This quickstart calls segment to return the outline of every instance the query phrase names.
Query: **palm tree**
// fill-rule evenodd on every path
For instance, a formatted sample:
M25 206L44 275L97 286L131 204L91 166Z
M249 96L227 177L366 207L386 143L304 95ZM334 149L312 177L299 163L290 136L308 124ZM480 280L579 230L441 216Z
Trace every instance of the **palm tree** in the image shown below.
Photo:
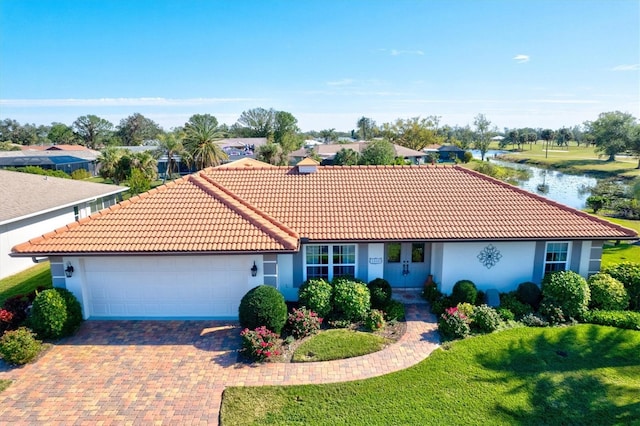
M150 180L155 180L157 173L157 161L149 151L145 151L136 153L131 156L131 170L136 169L142 172L143 175Z
M182 132L176 131L160 136L158 148L155 152L155 157L159 158L166 155L167 159L167 164L163 182L166 182L167 176L171 179L175 167L177 166L176 161L176 157L180 157L181 160L185 160L185 162L189 162L189 154L184 147L182 143L184 136Z
M199 170L204 168L219 165L229 157L216 142L224 137L224 133L218 128L218 123L216 118L208 114L203 115L195 114L185 125L185 131L184 146L190 155Z
M114 179L117 167L120 159L124 154L124 150L114 147L108 147L103 149L97 160L99 164L99 175L104 179Z

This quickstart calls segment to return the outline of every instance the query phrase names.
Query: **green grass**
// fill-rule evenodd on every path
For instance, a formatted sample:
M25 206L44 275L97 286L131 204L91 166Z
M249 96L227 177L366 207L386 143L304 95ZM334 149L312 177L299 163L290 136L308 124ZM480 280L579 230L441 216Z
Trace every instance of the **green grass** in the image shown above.
M292 359L295 362L303 362L324 361L349 358L367 354L381 350L384 346L386 342L384 338L373 334L354 331L343 329L334 329L322 332L308 339L299 346L294 353Z
M25 294L35 290L38 286L52 287L52 281L50 271L50 266L49 262L43 262L32 267L27 270L0 280L0 306L9 297L18 294Z
M600 156L592 147L588 147L571 145L568 149L564 147L560 148L555 146L549 147L548 156L546 156L544 142L540 141L534 145L523 145L523 151L514 151L502 157L509 161L521 162L542 167L550 168L568 173L584 173L601 178L619 176L629 178L639 176L640 172L637 168L638 160L630 157L616 156L616 161L608 162L606 156Z
M6 389L11 385L12 381L10 380L8 380L0 379L0 393Z
M603 253L601 263L602 267L623 262L633 262L640 263L640 246L639 246L622 242L619 244L605 244L603 247Z
M222 424L231 425L253 424L370 425L406 424L531 425L559 424L576 425L640 424L640 332L586 324L559 328L517 328L452 343L447 349L436 350L430 357L413 367L396 373L361 381L332 384L277 387L230 387L224 391L221 412Z

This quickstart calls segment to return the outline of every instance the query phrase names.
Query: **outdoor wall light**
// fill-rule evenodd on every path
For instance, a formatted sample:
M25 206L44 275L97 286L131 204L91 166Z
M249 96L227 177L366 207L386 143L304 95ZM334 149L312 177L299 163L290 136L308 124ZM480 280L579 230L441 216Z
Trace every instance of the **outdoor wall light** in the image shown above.
M254 260L253 265L250 270L251 272L251 276L256 278L258 269Z
M70 262L67 262L67 266L65 270L64 270L66 277L72 277L74 271L74 267L72 266Z

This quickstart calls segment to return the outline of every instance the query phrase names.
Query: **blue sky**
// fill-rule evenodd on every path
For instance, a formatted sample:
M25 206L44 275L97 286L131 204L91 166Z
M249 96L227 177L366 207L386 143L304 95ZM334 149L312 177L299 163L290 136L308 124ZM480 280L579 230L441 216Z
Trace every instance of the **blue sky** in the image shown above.
M49 124L54 121L70 124L80 115L95 114L117 124L123 118L138 111L168 129L183 124L193 113L213 113L222 123L233 124L242 111L259 106L292 112L303 130L351 130L360 116L368 116L380 124L400 118L435 115L448 125L469 125L480 112L499 128L532 126L558 128L596 119L600 112L619 110L640 117L640 0L396 1L315 1L75 0L0 0L0 119L13 118L22 123Z

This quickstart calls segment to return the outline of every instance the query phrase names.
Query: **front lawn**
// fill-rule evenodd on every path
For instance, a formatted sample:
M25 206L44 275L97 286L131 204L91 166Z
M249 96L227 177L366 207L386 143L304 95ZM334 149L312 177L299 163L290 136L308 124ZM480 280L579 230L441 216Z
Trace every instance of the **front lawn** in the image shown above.
M640 246L623 242L619 244L604 244L603 248L602 263L601 261L602 267L623 262L631 262L640 263Z
M392 424L512 424L540 425L547 424L586 425L639 424L640 414L640 332L585 324L570 327L550 328L518 328L455 342L435 352L420 364L403 371L367 380L334 384L276 387L232 387L225 390L221 410L222 424L305 424L324 425L347 424L385 425Z
M52 287L52 281L49 262L43 262L17 274L5 278L0 281L0 307L7 298L17 294L27 294L41 286L49 288Z
M305 362L324 361L349 358L367 354L381 350L386 345L386 340L382 337L374 334L355 331L344 329L327 330L309 338L298 347L294 353L292 359L293 362Z

